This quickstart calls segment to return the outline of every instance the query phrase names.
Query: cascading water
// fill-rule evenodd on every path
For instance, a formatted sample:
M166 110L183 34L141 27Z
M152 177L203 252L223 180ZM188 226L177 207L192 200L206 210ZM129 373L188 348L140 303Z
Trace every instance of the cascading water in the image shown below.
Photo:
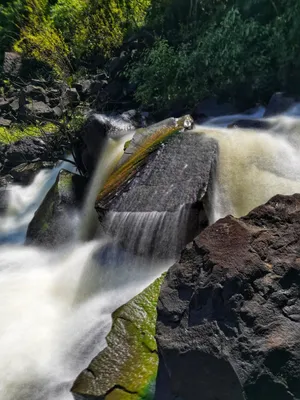
M0 400L71 400L70 388L76 377L105 345L105 337L110 328L112 312L142 290L171 263L149 265L149 260L133 257L108 239L85 243L78 241L52 252L28 246L14 245L1 245L0 253ZM287 193L300 192L300 143L297 137L294 122L292 134L285 135L281 127L287 127L283 120L277 123L276 132L255 132L243 130L229 130L202 126L195 129L195 134L202 132L217 139L219 143L219 160L211 200L212 207L211 222L229 213L236 215L246 214L251 208L264 202L277 193ZM57 171L39 173L30 187L24 188L13 186L7 214L1 220L2 238L12 242L16 231L19 236L18 243L23 243L27 224L56 176ZM108 220L112 229L118 234L118 226L132 242L132 248L147 246L156 247L157 236L164 236L167 242L171 234L176 238L178 225L184 213L181 209L170 231L164 232L166 216L163 212L144 216L140 213L111 213ZM93 209L95 196L110 170L117 161L126 137L117 143L109 141L104 158L99 164L86 199L79 237L83 239L88 238L92 220L96 218ZM217 123L218 127L237 117L227 117L222 121L210 121L210 125ZM132 225L133 231L125 231ZM153 239L147 241L148 233Z
M271 131L260 131L236 129L216 129L210 122L209 127L197 126L194 132L201 132L216 139L219 145L219 154L216 174L211 193L210 206L210 224L229 214L239 217L245 215L254 208L266 202L276 194L291 194L300 192L300 130L299 119L283 116L268 119L272 125ZM232 115L230 120L228 116L226 122L229 123L235 119Z
M106 344L105 337L110 329L112 312L141 291L166 269L166 265L150 265L145 260L133 257L121 250L112 242L105 240L99 240L87 243L77 241L54 252L28 246L14 245L2 245L0 252L0 360L0 399L11 400L60 400L73 399L70 389L76 377ZM41 171L29 187L12 186L8 213L2 218L7 230L2 232L8 237L7 242L11 241L9 235L14 225L11 221L12 209L15 228L20 234L19 240L12 243L23 243L27 226L37 207L55 180L59 170ZM79 237L84 238L90 228L91 217L96 194L122 153L124 142L131 138L127 135L118 140L109 139L105 153L99 164L86 199ZM23 211L25 216L21 218Z

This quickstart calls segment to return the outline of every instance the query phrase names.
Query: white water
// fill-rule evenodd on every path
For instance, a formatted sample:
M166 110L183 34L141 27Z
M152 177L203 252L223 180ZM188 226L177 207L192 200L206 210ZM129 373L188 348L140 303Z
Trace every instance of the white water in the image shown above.
M33 247L6 245L0 247L0 400L71 400L70 388L76 377L105 345L105 336L110 329L112 312L142 290L169 265L151 265L141 259L130 257L110 242L95 241L87 243L76 242L55 252L49 252ZM216 138L220 146L220 156L213 194L211 222L229 213L242 216L255 206L264 202L277 193L287 193L300 192L300 155L295 121L288 119L292 132L285 119L279 119L275 133L197 127L195 134L200 131ZM12 233L18 235L18 242L23 243L27 224L56 176L57 171L45 172L40 173L29 187L23 188L13 186L8 213L1 221L1 235L9 240ZM116 153L112 154L112 148L105 153L109 156L99 164L96 182L103 182L108 169L117 162L121 148L117 145ZM87 234L92 219L93 199L99 188L93 183L87 198L82 226L83 236ZM147 227L135 241L145 242L148 233L155 235L151 230L165 216L158 215L154 220L150 218L150 233ZM124 215L124 219L133 218L135 227L142 225L140 216ZM219 126L238 118L230 116L214 122ZM176 226L172 235L176 238ZM292 133L285 136L285 130ZM117 220L116 215L112 215L113 220Z
M194 132L202 132L218 141L219 147L219 153L217 169L212 191L210 224L229 214L239 217L245 215L254 208L264 203L277 194L289 195L300 192L300 124L298 119L287 116L281 116L268 119L274 125L271 131L215 128L210 120L209 127L197 126ZM230 116L225 120L228 124L236 120L236 116Z
M86 368L94 356L106 345L105 337L111 327L111 313L141 291L166 269L166 265L151 265L143 260L125 253L112 243L103 240L86 243L78 241L64 248L51 252L37 248L18 245L2 245L0 249L0 400L72 400L70 389L79 372ZM1 231L8 241L23 243L27 227L36 209L55 180L60 168L54 170L40 172L29 187L11 186L8 212L2 219ZM88 228L95 196L110 171L120 158L125 141L130 139L126 136L118 141L110 139L104 156L99 164L97 183L93 180L87 198L82 226L83 233ZM19 237L11 237L12 232Z
M180 207L176 212L160 212L156 211L148 212L120 212L110 211L107 216L105 223L105 231L126 244L126 249L130 250L136 254L152 256L153 258L164 259L172 257L177 254L178 249L182 248L186 235L185 229L188 213L184 207Z

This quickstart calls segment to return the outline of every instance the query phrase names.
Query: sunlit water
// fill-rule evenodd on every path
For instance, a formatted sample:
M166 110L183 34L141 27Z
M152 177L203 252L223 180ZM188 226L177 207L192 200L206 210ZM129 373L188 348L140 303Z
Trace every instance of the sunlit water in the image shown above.
M237 120L237 116L220 117L210 121L206 126L195 126L194 133L203 133L217 140L219 147L218 161L212 187L210 202L210 224L229 214L239 217L245 215L254 208L266 202L276 194L288 195L300 192L300 120L290 115L294 115L292 111L286 113L287 115L270 118L271 127L270 131L239 129L226 129L222 127L224 121L229 124Z
M37 248L22 246L28 225L35 211L56 178L58 170L40 172L29 187L12 186L7 214L1 218L0 231L1 241L20 243L19 245L1 245L0 253L0 400L72 400L70 389L76 377L99 351L105 347L105 337L111 327L111 313L142 290L170 266L171 262L152 264L146 260L137 258L123 251L109 239L104 239L85 243L78 240L67 246L51 252ZM300 191L300 144L298 138L298 121L291 116L274 119L274 132L265 132L242 130L227 130L222 127L239 118L232 116L211 120L208 127L196 127L195 134L203 132L219 141L219 160L213 184L211 203L211 222L230 213L237 216L245 214L277 193L289 194ZM110 141L96 173L85 203L80 232L77 237L83 239L88 237L92 222L97 219L93 210L94 199L96 194L122 153L125 137L118 143ZM145 223L149 216L131 215L125 213L119 221L122 230L126 229L127 220L132 220L137 232L131 232L131 239L139 246L143 243L147 244L147 234L152 235L155 244L157 227L162 226L163 217L151 218L149 224ZM118 232L118 216L111 213L109 223ZM258 109L254 117L261 117L262 110ZM176 238L176 225L172 234Z
M132 133L117 140L109 139L86 198L80 230L76 242L51 252L30 246L8 244L0 246L0 400L60 400L73 399L70 389L76 377L105 346L105 338L111 326L111 313L139 293L171 264L153 264L126 253L110 240L106 239L85 243L81 240L87 234L91 224L97 217L93 212L93 206L96 194L123 153L124 142L132 137ZM9 186L9 206L1 221L1 234L2 242L23 243L26 235L26 229L37 208L54 182L60 169L67 167L61 164L57 169L40 171L30 186L25 187L14 185Z

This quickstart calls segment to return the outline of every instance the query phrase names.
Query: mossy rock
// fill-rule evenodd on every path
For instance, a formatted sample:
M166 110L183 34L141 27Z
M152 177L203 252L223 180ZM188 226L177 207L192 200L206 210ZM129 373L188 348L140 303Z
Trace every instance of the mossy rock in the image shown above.
M156 308L161 285L164 276L161 276L141 293L114 312L112 329L107 337L107 346L91 363L88 368L79 375L74 384L72 390L75 399L80 400L90 399L117 400L152 400L154 396L155 383L158 366L158 357L155 337L156 316Z
M171 118L149 127L137 130L133 138L128 145L123 156L120 161L116 169L107 181L97 198L96 208L101 209L106 208L106 205L110 198L114 197L117 191L120 189L136 174L140 167L146 163L148 156L156 150L158 146L167 140L173 135L180 133L187 129L191 129L193 125L193 120L191 116L187 115L179 119Z

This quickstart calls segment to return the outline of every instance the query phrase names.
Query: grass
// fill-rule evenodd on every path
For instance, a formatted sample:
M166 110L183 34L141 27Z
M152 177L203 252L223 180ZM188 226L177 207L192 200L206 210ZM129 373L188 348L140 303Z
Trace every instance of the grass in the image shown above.
M54 133L57 132L58 128L57 126L51 123L47 123L47 124L39 126L32 125L28 126L17 124L9 128L5 127L0 127L0 143L5 144L10 144L15 142L23 138L28 137L36 137L43 136L44 132L50 132Z

